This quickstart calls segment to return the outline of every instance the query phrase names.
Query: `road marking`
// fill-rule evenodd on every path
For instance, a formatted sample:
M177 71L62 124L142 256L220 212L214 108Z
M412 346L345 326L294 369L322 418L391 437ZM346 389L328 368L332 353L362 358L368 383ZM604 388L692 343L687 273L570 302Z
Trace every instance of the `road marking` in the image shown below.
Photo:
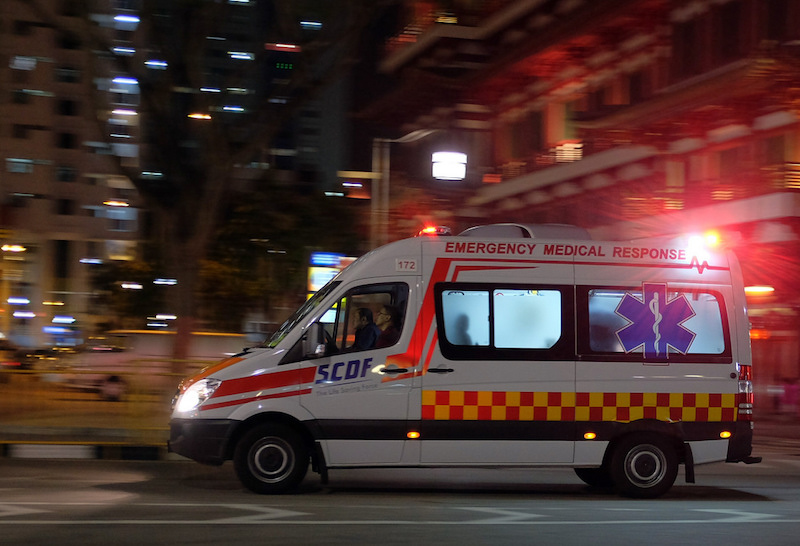
M458 507L458 509L465 510L469 510L499 515L499 517L485 519L473 520L463 523L472 524L501 524L528 521L532 518L550 517L539 514L534 514L502 509L493 508L471 507Z
M770 514L747 512L729 509L696 509L693 511L716 513L729 515L729 517L715 520L716 521L723 522L742 523L746 522L748 523L757 522L768 519L777 518L778 516Z
M31 508L24 508L15 503L14 505L8 504L4 504L0 503L0 518L3 518L13 516L18 516L32 514L38 514L48 512L47 510L43 510Z
M205 523L229 524L234 523L258 523L283 518L312 515L308 513L264 506L258 506L238 504L225 504L219 506L236 510L254 511L256 514L234 517L209 520Z
M106 503L46 503L40 502L0 503L0 525L19 525L23 526L46 525L154 525L158 526L201 525L243 525L368 526L408 525L419 526L463 526L467 525L490 526L600 526L618 525L625 526L657 526L683 524L715 524L719 525L764 523L775 524L800 524L800 517L785 518L776 514L751 512L728 509L694 509L690 512L715 514L719 517L690 517L679 519L633 519L613 520L605 519L585 520L557 520L548 515L497 508L483 507L453 507L453 509L480 512L497 516L471 520L370 519L289 519L315 514L259 505L207 503L176 504L166 503L143 503L125 504L127 508L158 507L210 508L247 511L246 515L212 519L157 519L139 518L117 519L81 519L77 516L66 519L43 519L40 513L51 512L59 507L88 506L106 506ZM52 509L46 510L28 506L46 506ZM19 518L36 513L36 518Z

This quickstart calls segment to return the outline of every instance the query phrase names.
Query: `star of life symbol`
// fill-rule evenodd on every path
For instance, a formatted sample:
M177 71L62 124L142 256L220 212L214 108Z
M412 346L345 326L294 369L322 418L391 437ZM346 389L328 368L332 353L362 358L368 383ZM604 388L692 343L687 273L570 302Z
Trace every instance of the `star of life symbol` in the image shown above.
M632 352L643 348L645 358L666 359L671 349L685 355L697 335L682 324L696 314L685 295L681 294L668 301L667 285L660 283L642 283L642 298L627 292L614 311L629 323L615 332L626 353Z

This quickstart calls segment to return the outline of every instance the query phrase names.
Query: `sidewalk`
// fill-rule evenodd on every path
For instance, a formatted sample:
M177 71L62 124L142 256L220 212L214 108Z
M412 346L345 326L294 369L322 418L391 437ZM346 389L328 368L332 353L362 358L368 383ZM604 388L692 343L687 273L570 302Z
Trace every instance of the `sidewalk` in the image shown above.
M93 459L148 460L182 459L181 457L168 453L167 444L169 433L168 429L141 429L78 427L39 427L5 426L0 425L0 458L70 458Z
M755 421L754 434L754 452L759 445L765 445L790 446L800 449L800 418L785 418L770 416Z

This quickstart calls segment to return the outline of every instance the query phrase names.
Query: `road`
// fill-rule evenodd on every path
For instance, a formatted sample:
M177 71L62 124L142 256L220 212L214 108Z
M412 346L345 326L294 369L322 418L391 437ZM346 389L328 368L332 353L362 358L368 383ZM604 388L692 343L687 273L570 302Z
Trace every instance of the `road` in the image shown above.
M675 487L663 498L649 501L630 500L584 486L569 469L505 470L383 470L331 471L330 483L324 487L312 473L297 494L272 497L257 496L240 488L230 465L209 467L181 460L160 461L62 460L0 459L0 545L137 545L344 544L584 544L724 544L795 545L800 534L800 450L794 442L757 448L765 460L761 465L708 465L697 468L697 484L685 485L681 474Z

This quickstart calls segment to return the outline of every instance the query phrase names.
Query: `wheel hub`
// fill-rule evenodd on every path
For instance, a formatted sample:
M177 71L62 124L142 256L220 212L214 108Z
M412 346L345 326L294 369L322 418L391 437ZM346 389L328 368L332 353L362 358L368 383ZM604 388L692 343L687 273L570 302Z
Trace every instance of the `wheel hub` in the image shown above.
M271 481L279 479L289 471L291 466L291 454L282 446L273 442L263 444L254 448L252 460L255 472L266 480Z
M644 487L648 487L659 483L665 474L666 470L662 454L653 446L641 446L640 449L630 453L625 466L625 470L630 480Z

